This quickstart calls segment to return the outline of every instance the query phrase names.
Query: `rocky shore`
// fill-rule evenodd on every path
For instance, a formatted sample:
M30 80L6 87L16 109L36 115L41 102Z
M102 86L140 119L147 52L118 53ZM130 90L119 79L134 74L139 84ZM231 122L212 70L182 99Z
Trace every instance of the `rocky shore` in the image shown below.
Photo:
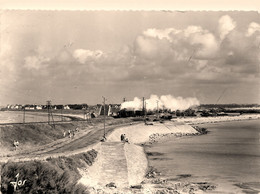
M202 134L198 132L194 133L184 133L178 132L180 133L166 133L164 134L156 133L149 136L149 142L146 143L150 144L160 141L165 141L169 139L182 137L187 136L194 136Z

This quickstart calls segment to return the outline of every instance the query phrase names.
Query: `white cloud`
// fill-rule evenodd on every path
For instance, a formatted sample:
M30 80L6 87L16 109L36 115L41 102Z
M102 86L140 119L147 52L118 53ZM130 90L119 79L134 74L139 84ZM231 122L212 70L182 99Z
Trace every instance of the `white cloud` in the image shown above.
M73 56L77 61L83 64L87 61L92 60L94 60L100 58L103 54L104 53L100 50L96 50L94 51L82 49L78 49L74 51Z
M188 26L187 28L183 30L184 32L184 37L188 38L192 35L190 34L205 33L209 31L203 30L201 26Z
M259 31L260 33L260 24L256 23L257 22L253 22L249 24L248 29L246 35L247 37L252 36L255 32Z
M202 28L201 26L189 26L184 29L164 28L166 29L156 29L154 28L145 30L142 35L137 38L135 43L136 51L139 56L151 59L161 59L162 57L166 59L176 60L178 62L189 59L192 53L192 58L203 59L210 59L214 58L217 54L219 49L219 43L215 36L207 30Z
M45 57L39 56L28 56L23 60L25 60L24 67L30 70L31 69L35 69L37 70L44 66L48 65L48 63L50 60L50 59Z
M219 44L216 39L214 35L206 30L203 30L201 27L197 26L189 26L184 32L185 37L187 37L190 44L195 46L195 53L198 58L211 58L215 56L219 48Z
M222 40L226 38L225 37L236 27L236 23L229 15L225 15L221 17L218 22L219 24L218 28L220 36L221 41Z
M147 36L161 39L165 38L169 40L169 41L173 41L172 40L170 36L172 34L176 34L180 32L180 30L177 30L173 28L160 29L150 28L143 32L144 35Z

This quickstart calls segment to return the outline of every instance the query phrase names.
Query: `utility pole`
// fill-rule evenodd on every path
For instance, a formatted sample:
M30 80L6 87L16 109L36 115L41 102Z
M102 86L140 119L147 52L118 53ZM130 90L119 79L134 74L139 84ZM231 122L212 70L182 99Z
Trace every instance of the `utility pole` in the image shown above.
M106 107L105 109L106 103L106 98L102 96L103 100L104 112L104 139L106 135L106 130L105 129L106 125L105 121L106 123L106 113L105 115Z
M60 115L61 117L61 121L63 121L63 117L62 112L63 107L61 107L61 115Z
M146 125L147 110L146 107L147 106L147 102L145 102L144 105L145 105L144 109L145 115L145 121L144 121Z
M83 110L83 115L85 121L86 119L86 107L84 107Z
M145 105L144 96L143 99L143 115L145 115Z
M157 119L159 119L159 115L158 104L159 101L157 99L156 103L157 101Z
M49 100L48 99L47 104L48 118L48 124L50 124L52 118L53 125L53 128L55 128L54 120L53 117L51 109L51 101Z
M48 117L48 124L50 124L50 111L51 101L47 101L47 105Z
M23 107L23 123L25 123L25 107Z

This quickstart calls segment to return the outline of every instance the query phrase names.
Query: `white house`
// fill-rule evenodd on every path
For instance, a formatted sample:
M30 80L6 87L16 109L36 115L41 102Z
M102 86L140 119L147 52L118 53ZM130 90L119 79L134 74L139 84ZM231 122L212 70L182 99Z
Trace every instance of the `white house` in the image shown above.
M39 110L43 109L42 108L42 106L40 105L36 105L36 109Z
M64 109L70 109L70 108L67 104L66 106L65 104Z

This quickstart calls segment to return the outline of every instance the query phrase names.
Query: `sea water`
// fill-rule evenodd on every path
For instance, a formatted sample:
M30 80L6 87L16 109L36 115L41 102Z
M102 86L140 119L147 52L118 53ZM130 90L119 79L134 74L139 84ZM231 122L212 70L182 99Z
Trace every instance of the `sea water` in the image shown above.
M179 179L180 181L199 182L210 182L216 184L217 188L211 193L256 193L260 192L260 120L253 120L249 121L226 122L215 124L199 125L202 127L206 127L209 131L209 133L205 135L189 137L175 138L168 141L154 144L150 147L146 147L146 151L152 155L148 157L149 165L153 166L161 172L163 178L176 180L179 177L187 177L183 179Z

